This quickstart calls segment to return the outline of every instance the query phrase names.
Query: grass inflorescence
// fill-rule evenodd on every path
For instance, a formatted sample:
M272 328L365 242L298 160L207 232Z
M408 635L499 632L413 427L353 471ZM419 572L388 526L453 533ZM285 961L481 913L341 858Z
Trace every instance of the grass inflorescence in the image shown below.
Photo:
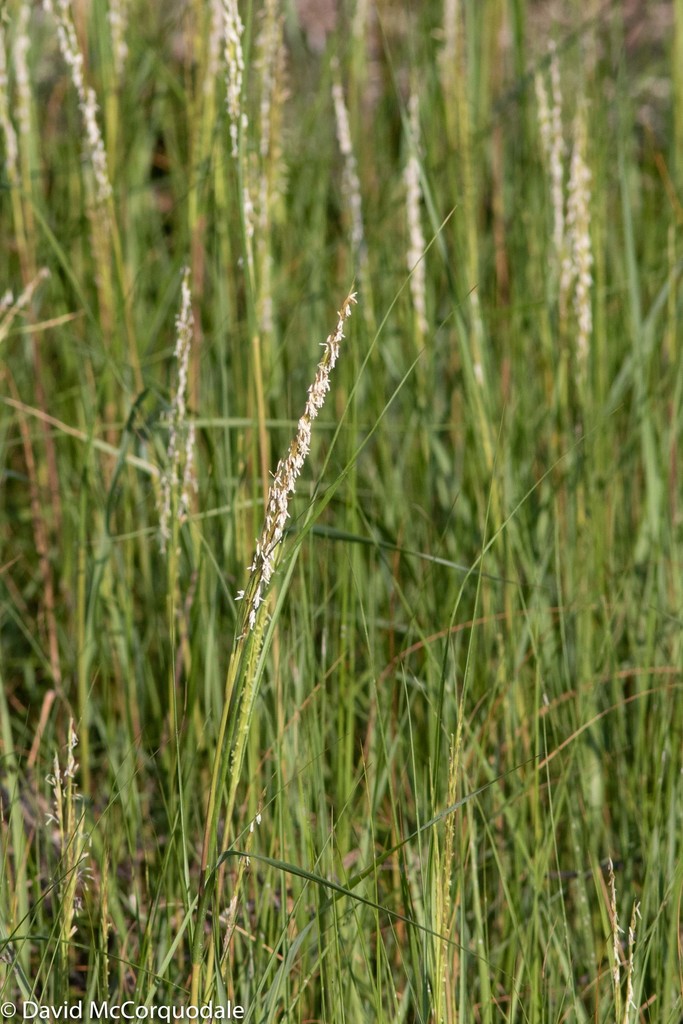
M0 575L0 1003L70 1006L242 1007L247 1021L679 1022L681 1018L683 533L680 457L682 414L683 5L542 5L531 0L402 4L218 0L152 5L132 0L7 0L0 17L0 335L3 571Z

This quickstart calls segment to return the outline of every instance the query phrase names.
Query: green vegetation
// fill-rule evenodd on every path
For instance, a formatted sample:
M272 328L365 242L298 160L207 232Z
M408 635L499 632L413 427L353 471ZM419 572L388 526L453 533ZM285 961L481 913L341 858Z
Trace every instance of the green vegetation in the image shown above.
M680 907L683 896L683 509L681 443L683 420L683 4L566 4L492 0L338 5L281 2L145 4L136 0L54 0L43 7L7 0L0 25L0 244L5 255L0 316L2 489L0 603L0 1002L140 1007L244 1006L244 1020L255 1022L680 1022L683 1015ZM318 365L319 410L305 463L305 399ZM270 488L290 498L285 531L264 520ZM352 291L337 363L324 343Z

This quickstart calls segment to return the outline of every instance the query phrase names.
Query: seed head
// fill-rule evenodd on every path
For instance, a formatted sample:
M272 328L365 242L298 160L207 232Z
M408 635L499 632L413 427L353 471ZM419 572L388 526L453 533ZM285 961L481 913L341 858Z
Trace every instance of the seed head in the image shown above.
M104 204L113 194L108 172L106 152L100 128L97 119L98 106L94 90L86 85L83 72L83 56L80 51L71 11L70 0L43 0L44 9L53 14L56 21L58 44L64 60L69 67L78 98L78 103L85 130L85 146L92 166L96 189L97 202Z
M283 538L289 516L289 502L310 449L312 424L323 405L330 386L330 376L339 356L345 321L350 317L357 295L353 293L347 297L340 310L336 327L323 344L324 353L318 365L313 383L309 387L305 408L286 456L279 462L269 491L262 534L256 543L254 556L249 569L253 576L246 593L242 590L238 595L238 599L247 598L246 621L248 631L253 630L257 620L257 613L274 572L277 550Z
M189 513L190 491L198 489L194 470L194 456L195 432L194 423L188 421L187 408L188 368L194 325L189 277L189 269L185 267L181 288L181 307L176 319L176 341L175 354L177 366L177 383L168 420L169 434L167 453L167 465L160 482L159 521L160 550L164 551L172 533L170 527L172 510L175 505L179 523L185 521Z

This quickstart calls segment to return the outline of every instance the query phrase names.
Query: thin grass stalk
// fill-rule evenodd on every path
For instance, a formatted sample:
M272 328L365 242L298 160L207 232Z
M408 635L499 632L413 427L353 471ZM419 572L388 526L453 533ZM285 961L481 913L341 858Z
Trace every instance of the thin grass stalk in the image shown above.
M535 84L538 112L539 131L549 180L553 221L553 230L552 234L555 266L558 274L562 251L565 227L564 218L564 166L565 146L562 128L562 97L559 61L555 45L551 43L549 48L550 62L550 95L547 90L543 73L539 71L535 77Z
M117 86L122 83L128 54L128 48L126 37L128 28L130 0L110 0L107 18L111 36L111 45Z
M0 129L4 138L4 166L9 186L12 211L24 277L29 280L31 275L26 256L26 243L27 235L20 190L19 155L19 146L17 133L10 114L10 102L5 30L0 21Z
M260 334L272 345L273 322L272 269L272 256L271 233L274 208L283 190L285 174L283 165L281 136L283 107L286 96L285 79L285 61L286 49L283 42L283 17L279 12L278 0L267 0L256 44L256 67L260 73L259 129L258 146L258 201L257 206L255 255L257 293L257 315ZM266 374L271 375L271 354L267 349L264 358Z
M676 180L678 185L679 195L683 187L683 0L674 0L674 28L672 45L673 91L672 105L674 120L674 156Z
M6 939L6 932L14 931L19 923L27 919L29 908L29 843L21 813L21 801L15 798L18 794L20 779L20 763L15 747L9 706L7 698L9 691L6 680L0 671L0 736L3 748L4 776L9 784L10 807L5 819L11 839L3 854L3 871L5 879L4 895L10 896L5 907L0 903L2 918L0 932L0 942ZM16 975L30 969L30 944L26 941L21 941L14 945L5 945L3 950L5 963L9 962ZM30 992L22 991L24 998L30 998Z
M176 318L176 383L168 419L169 435L166 467L160 478L159 497L159 533L162 550L167 552L167 610L170 644L173 653L168 670L168 712L179 790L182 794L181 752L179 743L180 727L178 712L178 687L181 679L180 666L184 660L189 673L191 665L187 643L177 643L177 620L183 609L180 566L181 555L180 532L182 526L189 519L193 497L198 492L194 463L195 433L194 422L188 418L187 404L192 347L195 336L189 268L185 268L182 279L180 308Z
M138 393L144 390L136 336L132 318L132 290L126 269L114 203L114 193L110 177L108 157L97 115L99 109L95 92L85 81L85 58L80 47L70 0L43 0L43 8L54 16L57 29L57 36L62 57L69 68L76 93L84 130L84 146L89 159L92 178L86 175L86 185L89 195L87 210L92 232L91 247L103 334L109 345L115 340L116 305L112 263L116 269L121 301L126 341L125 361L130 361L134 385Z
M222 0L223 50L225 69L225 91L231 150L235 170L239 208L242 254L247 300L247 317L252 356L250 367L256 402L257 446L264 501L268 495L269 438L266 422L266 409L259 310L259 297L256 258L256 241L255 237L257 217L254 203L258 188L247 149L247 133L249 121L244 105L245 54L249 49L251 34L251 7L246 25L242 22L236 0Z
M480 948L484 943L484 936L486 932L485 909L481 891L480 879L481 869L478 862L481 845L479 841L476 820L477 810L469 801L466 806L469 864L472 889L471 893L473 916L472 932L475 948ZM483 958L477 956L477 969L479 982L481 1006L480 1020L486 1024L491 1024L493 1002L491 988L492 981L489 966Z
M353 148L348 111L340 78L338 61L334 60L332 65L334 77L332 87L332 94L339 147L343 160L342 195L346 205L353 261L357 266L360 281L364 283L367 276L367 261L363 220L361 189L356 160Z
M26 285L20 295L15 299L11 291L6 294L0 307L0 345L3 344L8 335L14 320L19 313L28 309L35 293L40 284L50 276L48 268L42 268Z
M13 49L16 83L16 108L19 130L17 134L10 116L10 100L6 58L4 29L0 24L0 126L5 137L6 165L10 188L10 199L24 287L22 304L31 316L30 300L36 285L47 274L47 270L36 271L35 240L36 236L32 202L32 180L29 147L31 123L31 99L28 66L26 57L29 44L28 29L30 11L26 2L19 6ZM54 440L45 423L40 425L47 466L47 484L54 537L61 536L61 505ZM41 340L34 332L31 338L31 349L37 405L44 413L47 409L44 370L41 355Z
M620 962L621 958L619 934L621 930L619 926L616 892L616 886L613 863L610 856L607 863L608 873L608 891L609 895L608 906L610 919L612 943L611 958L611 975L615 1015L615 1021L620 1024L622 1015L621 976Z
M442 54L444 101L447 109L452 109L451 131L461 184L463 211L465 223L465 279L471 314L471 339L475 377L485 387L485 371L483 349L483 325L478 292L479 263L478 231L476 210L477 196L474 174L473 144L468 77L468 58L466 46L466 17L462 0L446 0L444 7L444 33L445 45Z
M89 735L87 726L89 709L88 702L88 689L91 654L87 644L87 557L88 541L87 537L88 473L85 468L82 473L78 513L76 571L77 575L76 596L76 633L77 645L76 690L79 727L82 739L81 758L83 791L87 797L91 794L90 752Z
M408 106L410 131L408 140L409 153L404 172L404 178L406 194L406 213L409 246L406 256L407 268L410 275L410 287L413 304L414 318L413 316L415 342L418 353L422 350L428 331L426 308L426 267L424 258L426 246L421 220L421 207L422 193L420 179L419 147L420 143L419 106L417 95L412 93ZM420 384L423 390L425 385L423 372Z
M352 138L350 117L342 83L339 61L336 57L331 61L332 77L331 93L333 104L338 145L342 160L342 175L341 190L344 207L343 214L348 224L347 229L350 245L353 270L363 301L364 316L368 333L371 337L375 332L369 260L364 221L362 193L357 161Z
M50 670L56 690L63 696L63 681L60 657L59 636L56 611L57 605L53 573L49 555L49 534L43 507L33 442L25 418L21 415L18 420L29 484L30 504L34 537L43 590L41 604L42 626L44 630L49 659ZM15 401L19 400L15 382L10 371L6 368L5 376Z
M278 138L285 92L283 80L285 53L282 36L283 18L279 11L279 0L268 0L260 16L261 24L256 38L254 65L258 73L260 92L258 112L257 150L246 160L244 144L239 153L239 168L242 194L253 197L253 215L249 225L245 208L242 212L243 240L248 264L250 268L248 315L252 355L251 364L255 388L259 454L264 505L268 498L271 451L270 434L267 427L267 408L264 382L271 380L273 336L273 301L271 275L272 253L271 235L273 206L277 198L283 176L281 164L281 144ZM276 666L279 662L279 638L277 632L272 637L273 656ZM247 27L251 36L251 21Z
M637 922L640 917L640 906L639 902L635 902L633 906L628 932L628 959L626 967L626 990L624 1002L624 1014L622 1024L629 1024L632 1008L637 1016L638 1008L634 1000L635 947Z
M13 50L13 57L16 85L16 109L18 128L19 154L23 216L25 231L24 238L18 243L24 245L24 282L36 275L37 259L35 250L36 230L33 210L34 192L34 163L31 146L33 121L30 76L27 57L30 44L30 31L29 26L31 10L28 3L22 2L19 6Z
M109 913L109 891L110 887L109 868L110 861L108 851L105 850L102 861L100 891L100 932L101 938L99 959L100 965L100 976L101 990L107 993L111 991L110 984L108 941L112 925Z
M621 940L620 936L624 931L619 925L614 867L610 857L607 863L608 907L612 941L611 958L611 974L615 1024L629 1024L632 1009L637 1013L638 1008L634 1001L635 942L637 922L641 915L639 902L634 902L628 931L628 957L622 969ZM625 992L622 996L622 987L625 980Z
M289 514L289 503L310 448L312 424L321 409L330 386L329 377L339 355L345 322L351 314L356 295L350 293L340 309L335 330L324 343L324 353L309 391L308 400L287 454L279 463L269 493L264 524L250 568L250 578L245 590L238 594L242 609L226 680L222 714L216 745L217 752L208 797L198 891L198 905L192 949L191 1005L198 1005L201 966L204 946L204 928L215 877L209 866L216 858L220 796L230 775L226 807L224 848L231 842L231 823L242 767L251 717L260 679L259 665L266 619L266 594L282 553L282 543Z
M451 891L453 864L455 849L455 836L456 816L450 813L445 820L443 848L439 858L440 868L437 883L437 922L435 931L446 938L450 933L452 904ZM436 942L434 980L434 1019L438 1022L449 1020L450 1024L457 1022L457 1012L453 1004L449 1015L448 1009L450 1001L449 996L453 987L453 979L448 969L451 949L445 938ZM462 739L462 713L458 718L458 727L456 735L452 735L449 755L448 786L446 804L449 808L455 805L457 797Z
M196 24L204 30L192 33L200 51L196 57L201 73L197 76L198 87L191 99L190 144L190 156L189 160L191 180L188 192L188 225L190 237L190 271L193 284L193 295L195 330L194 343L191 350L188 380L188 394L193 409L199 409L200 369L200 346L199 313L204 295L204 282L206 262L206 227L209 216L210 177L205 170L210 166L215 127L218 118L217 91L221 67L221 46L223 38L223 6L221 0L213 0L208 6L202 2L194 2L193 13Z
M445 0L443 20L444 46L441 55L442 87L451 152L457 154L457 170L454 176L462 209L464 225L462 273L470 316L460 324L461 349L466 386L476 423L486 471L492 490L492 518L495 531L502 521L500 488L493 476L495 461L496 438L491 415L491 391L489 386L485 346L486 336L479 295L480 266L477 215L478 198L474 168L474 151L469 80L469 55L467 51L467 19L471 16L471 10L466 14L462 0Z
M53 790L52 810L47 814L47 823L56 825L60 855L58 891L58 985L66 996L69 985L70 963L73 950L74 917L81 903L80 890L88 875L86 850L90 839L85 832L83 808L78 806L81 799L76 778L78 767L74 754L78 741L73 721L69 721L66 763L63 770L60 766L58 755L54 756L52 774L48 775L47 781Z
M567 191L566 214L566 232L560 282L560 305L561 315L572 292L576 324L576 335L573 355L577 391L585 414L586 410L589 360L593 326L592 308L593 256L590 233L591 173L587 163L587 137L585 108L580 107L574 126L574 140Z

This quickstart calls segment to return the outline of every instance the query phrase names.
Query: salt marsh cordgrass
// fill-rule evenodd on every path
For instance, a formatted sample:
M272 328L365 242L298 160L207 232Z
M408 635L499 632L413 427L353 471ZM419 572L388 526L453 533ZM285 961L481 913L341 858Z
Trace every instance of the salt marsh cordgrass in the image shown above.
M44 486L38 470L38 460L33 439L27 422L23 415L19 418L19 427L29 487L31 516L35 549L38 555L42 587L41 604L41 632L49 654L49 661L52 680L57 690L61 690L62 674L59 646L59 634L55 612L57 600L49 554L54 529L59 522L60 510L59 500L55 501L52 522L44 514ZM0 347L7 348L7 336L17 315L29 309L34 295L39 287L50 275L48 268L42 268L15 299L11 292L5 293L0 304ZM3 376L17 408L22 408L15 381L9 368L3 368ZM45 425L41 422L42 436L45 446L47 466L51 468L54 454L50 437ZM33 353L33 367L40 369L37 348L34 342ZM43 397L41 377L36 377L36 391L39 398ZM48 486L54 490L54 474L48 474Z
M338 359L346 321L350 316L356 296L351 292L340 308L335 329L326 339L313 383L309 386L307 402L286 456L279 462L269 491L262 533L257 540L248 585L236 595L242 606L237 634L233 646L225 687L223 711L217 741L217 752L207 804L192 958L191 1004L198 1005L201 966L204 947L204 931L209 899L213 894L218 823L222 790L227 785L223 850L227 849L232 841L232 819L255 701L263 668L260 660L267 610L267 591L282 554L282 543L290 514L289 505L311 445L311 429L330 389L330 375ZM220 885L214 899L221 901Z
M193 980L199 1004L243 1004L249 1024L321 1020L624 1024L628 934L614 956L603 865L612 853L623 928L636 898L642 913L634 949L631 1018L677 1024L683 1012L679 965L683 708L681 694L681 227L675 138L681 91L667 33L679 4L600 4L589 30L576 5L438 0L341 4L238 0L244 67L236 159L227 104L222 3L127 4L125 71L118 73L109 4L72 0L85 83L95 91L146 394L136 398L123 325L125 301L112 248L93 252L94 180L76 88L58 50L55 23L36 5L9 0L4 21L9 107L20 160L11 185L0 126L0 295L21 295L43 266L51 272L9 322L10 300L0 313L3 394L0 399L0 996L88 1003L186 1010ZM328 330L329 296L352 275L353 248L331 85L336 54L360 192L368 270L323 410L312 426L314 459L300 472L282 536L276 506L265 541L262 526L279 455L284 464ZM564 241L576 111L585 117L584 165L590 170L591 328L584 395L577 385L575 281L567 296L560 340L559 267L552 185L533 87L537 69L553 107L549 38L555 38L562 99ZM92 874L66 958L58 951L71 896L52 887L59 855L46 780L57 749L63 771L70 716L76 720ZM168 468L169 404L177 390L176 319L184 304L193 317L185 406L200 442L187 520L181 523L182 462L173 478L179 494L165 553L159 550L160 470ZM409 268L405 170L411 152L419 158L427 356L419 359ZM98 259L110 259L115 333L101 294ZM213 770L220 772L209 822L201 916L197 902ZM414 149L407 110L418 82L421 131ZM322 8L338 7L336 27L312 23ZM472 288L478 299L483 360L478 361ZM585 62L587 31L596 37L597 62ZM621 961L620 1008L612 978L614 959ZM568 356L563 384L556 365L560 344ZM219 741L228 678L233 696ZM363 291L370 288L377 317L368 317ZM43 366L37 374L31 346L38 339Z
M232 156L236 159L239 153L242 133L246 130L248 121L242 97L244 70L244 55L242 41L244 27L236 0L223 0L222 7L224 61L226 72L226 88L225 101L228 114Z
M554 375L555 405L557 417L557 454L571 446L584 432L593 430L598 409L594 400L593 375L597 360L593 352L593 245L591 237L591 171L589 165L588 109L585 99L579 97L571 124L570 145L565 143L560 62L555 46L550 47L550 67L551 99L547 97L541 73L536 74L536 93L540 135L552 209L552 272L548 277L550 288L549 296L557 326L550 371ZM586 488L584 480L578 480L569 501L563 493L558 494L558 502L567 501L562 527L571 532L579 549L584 549L588 508L596 505L595 515L601 516L600 501ZM596 810L601 804L605 790L602 766L593 746L584 753L585 770L592 780L588 802ZM586 608L576 617L580 651L587 651L592 645L592 616ZM590 672L590 662L581 659L583 671ZM591 559L591 553L586 548L581 560ZM574 459L584 458L580 451L575 451ZM590 713L595 714L598 707L593 706Z
M279 462L268 496L263 533L257 543L253 562L250 567L251 581L246 591L240 591L238 598L245 601L246 629L254 631L264 594L270 583L280 552L280 548L289 516L289 502L310 449L312 425L323 405L330 386L330 374L338 359L346 319L351 315L352 307L356 300L355 294L351 293L344 302L339 312L337 325L324 344L324 355L318 366L314 380L308 391L308 399L295 436L290 446L287 456Z
M593 259L590 232L591 173L587 163L586 147L587 143L586 112L582 107L575 117L574 136L567 189L566 216L566 239L560 279L560 313L562 320L566 315L566 304L573 291L573 305L576 323L576 338L574 348L575 373L577 388L581 395L585 394L592 335L592 273Z
M550 52L550 93L547 89L544 74L540 71L536 72L535 85L538 110L539 130L550 183L551 203L553 219L552 235L556 273L558 278L561 266L564 235L564 219L565 201L564 188L565 166L565 147L562 120L562 95L559 62L556 46L551 43Z
M611 933L611 975L614 1000L614 1024L626 1024L637 1019L638 1005L634 1000L635 948L637 924L641 917L639 901L634 901L628 929L626 947L626 958L622 954L622 937L625 933L619 922L614 866L611 857L607 863L607 887L609 922Z
M76 32L71 0L43 0L43 9L54 19L60 53L68 69L76 94L82 125L84 147L90 169L86 174L86 207L91 229L91 255L96 268L100 321L108 345L113 346L119 358L127 363L132 371L132 384L139 393L143 388L136 332L133 326L130 304L131 289L124 260L116 215L109 160L99 119L100 109L94 88L86 81L84 55ZM112 263L116 268L118 279L118 303L112 273ZM116 324L119 307L122 311L122 325ZM125 339L122 345L121 330Z
M220 110L226 109L228 97L235 89L230 80L231 70L226 66L227 32L226 20L227 14L223 0L213 0L210 4L196 3L192 6L186 22L185 35L187 49L198 70L195 89L188 81L188 101L194 113L191 124L188 142L190 157L190 178L187 209L187 224L189 235L189 265L193 286L193 304L198 311L201 307L206 287L206 257L205 234L211 193L211 178L207 171L211 164L216 126L220 121ZM198 320L195 316L195 336L188 369L188 397L194 409L199 407L201 349ZM234 130L231 122L228 134ZM240 33L236 42L240 45Z
M419 103L417 94L412 92L408 105L408 153L404 171L407 235L406 268L409 275L412 304L413 335L417 362L416 371L419 405L422 416L428 406L428 382L434 362L432 353L433 343L429 336L426 299L426 245L422 224L422 189L421 185ZM423 432L422 441L425 457L428 458L428 436Z
M111 0L107 14L107 19L110 27L114 69L118 83L120 83L124 73L129 52L126 37L128 30L130 0Z
M422 195L420 177L419 148L420 144L419 103L417 94L412 93L409 102L409 117L410 133L408 142L409 150L404 173L406 196L406 214L408 230L408 249L406 255L407 270L410 275L410 284L414 315L416 345L419 352L423 347L428 330L426 303L426 270L424 262L426 246L421 220L421 203Z
M160 478L159 491L159 536L162 553L170 545L174 551L178 546L177 528L188 519L192 491L196 492L196 476L194 466L195 433L194 422L188 417L188 374L194 327L189 269L183 271L181 287L181 305L176 320L176 382L167 421L168 429L167 464Z
M36 247L35 190L35 151L32 141L32 99L28 64L30 7L22 1L18 6L11 36L0 27L0 131L4 136L5 164L9 187L14 233L24 289L20 303L26 306L28 318L32 317L31 300L34 286L48 271L38 271ZM46 479L38 488L38 493L46 492L52 512L52 527L55 537L59 535L61 524L61 506L54 439L43 420L40 426L47 467ZM30 353L34 376L37 404L42 413L47 414L45 371L41 337L37 330L31 336ZM14 72L14 90L10 90L8 55ZM5 333L0 323L0 342ZM11 114L13 110L16 127Z
M229 124L230 146L234 176L240 200L238 205L242 263L245 269L244 283L251 355L249 366L256 406L256 450L264 497L267 493L270 444L266 424L266 403L264 383L271 371L272 323L272 299L270 276L271 216L279 181L279 143L273 137L273 124L278 125L280 108L284 95L284 49L281 45L282 20L276 4L268 3L262 13L260 29L255 44L253 61L259 71L260 94L257 115L249 117L246 109L245 46L251 56L253 25L250 18L247 33L236 0L223 0L217 24L221 25L225 103Z
M456 819L451 813L445 821L443 843L436 842L433 855L435 866L434 876L435 888L432 898L435 909L435 932L438 937L434 940L433 964L434 1020L439 1021L456 1019L456 993L458 973L458 950L447 940L454 932L453 922L454 913L452 888L456 850ZM462 739L462 717L460 717L457 733L451 736L448 765L447 807L455 807L459 785L460 759Z
M115 333L115 307L111 241L114 221L112 204L113 192L103 135L99 121L99 107L95 91L85 80L85 61L76 32L70 0L43 0L43 10L54 18L59 49L63 60L67 67L76 95L83 135L83 145L87 160L85 175L88 213L92 235L91 246L92 256L97 268L96 278L98 293L100 321L109 346L113 344Z
M453 189L453 203L462 208L462 214L453 225L456 292L452 299L458 310L456 325L461 365L464 376L469 410L475 423L488 475L493 481L493 518L496 530L502 520L501 496L494 472L495 462L496 435L492 427L491 390L489 380L489 345L480 303L480 234L478 220L479 192L477 176L475 172L475 128L472 115L478 109L470 85L470 56L466 42L473 11L460 0L446 0L443 7L442 44L439 70L447 136L452 164L449 175Z
M182 275L180 308L176 317L175 382L170 406L166 419L168 434L165 467L160 475L158 498L159 526L159 540L161 552L167 554L167 590L169 631L174 651L178 649L176 638L176 618L181 612L183 596L180 591L180 561L181 557L180 530L190 516L191 504L197 492L197 481L195 461L195 424L188 412L188 382L190 358L194 337L194 322L189 268L185 268ZM168 703L171 735L177 737L179 727L178 712L177 680L180 676L179 667L172 661L169 667L169 698ZM176 657L183 659L182 644Z
M43 0L43 9L55 18L59 47L63 58L69 69L76 92L85 135L85 146L93 175L95 200L98 205L105 206L113 193L108 166L108 162L101 129L98 120L98 102L93 88L86 84L84 74L84 60L76 34L70 0Z
M373 328L373 311L369 269L369 263L364 224L362 193L357 160L352 138L350 118L341 78L339 62L335 57L332 62L332 95L337 141L342 160L341 196L342 200L342 215L348 234L353 272L357 278L359 290L363 299L364 315L370 332Z
M679 190L683 185L683 28L683 0L674 0L674 32L671 52L673 73L672 77L675 96L674 109L675 172Z
M467 296L471 315L470 327L473 371L475 379L480 386L484 385L486 377L483 331L478 286L480 272L479 265L479 231L477 221L477 184L475 175L472 115L474 100L469 88L468 79L470 72L466 38L469 20L472 16L461 0L445 0L443 17L443 46L440 56L440 71L448 137L452 155L458 153L458 160L454 160L453 179L456 184L454 199L462 203L463 216L459 224L458 253L461 270L461 294Z
M31 147L31 98L27 54L29 47L28 29L30 13L28 4L22 2L17 10L12 39L0 24L0 135L4 142L5 167L9 189L12 217L23 286L22 294L6 313L4 308L0 314L0 345L4 340L14 317L20 309L26 309L29 320L32 315L32 297L37 284L50 274L45 268L38 272L37 266ZM47 493L52 510L52 524L55 534L59 533L61 522L61 504L58 486L54 440L45 424L41 422L42 442L45 448L47 471L46 487L33 482L32 486L40 499L41 492ZM31 335L30 352L35 379L36 399L41 412L46 413L45 380L40 337L37 331ZM14 68L15 90L10 90L8 55ZM46 596L52 589L46 584ZM53 676L55 671L53 643ZM11 112L16 119L16 127Z
M552 239L553 291L556 295L558 328L556 361L559 365L560 406L566 410L572 403L576 410L569 427L576 426L585 418L592 389L590 383L592 361L590 351L593 332L593 254L591 238L591 173L588 161L588 114L585 101L579 100L573 120L570 147L565 142L560 64L556 46L550 46L550 96L546 88L544 76L539 70L535 78L539 133L549 184L553 222ZM570 403L571 391L577 397Z
M34 241L35 221L32 206L28 201L33 193L33 159L31 153L32 111L30 76L28 65L30 7L27 2L21 2L17 13L15 42L12 55L16 79L16 112L19 140L19 155L24 206L23 218L25 234L21 240L29 250L33 251ZM24 266L31 272L35 264L35 258L28 259L24 258Z
M345 207L345 214L348 218L353 261L358 261L359 269L365 269L365 234L363 224L361 189L351 135L348 111L340 78L338 62L333 63L334 76L332 87L332 94L338 143L343 162L342 179L342 196Z
M281 133L286 96L286 52L283 35L283 17L276 0L269 0L260 16L254 50L254 65L258 73L258 117L254 117L252 151L244 165L243 178L245 193L253 210L250 232L245 231L245 246L251 270L250 313L251 346L258 419L260 460L264 500L268 492L268 468L271 456L270 440L266 426L266 401L262 381L271 380L277 371L274 359L275 333L272 271L273 265L273 233L286 187L286 170L282 158Z
M285 100L287 96L286 77L286 52L283 35L284 18L275 0L269 0L263 12L256 43L255 65L259 73L260 86L258 136L258 190L256 251L257 319L260 334L269 340L263 369L268 377L272 374L273 306L272 283L272 229L286 189L286 169L283 162L281 135Z
M0 25L0 127L4 137L5 165L8 181L11 188L16 189L19 178L19 164L17 134L9 113L9 84L7 68L6 47L6 37L4 26Z
M47 268L42 268L31 281L29 281L19 296L15 299L11 291L7 291L0 300L0 344L4 343L15 319L20 312L30 305L36 289L51 275Z
M57 950L57 978L61 981L62 991L57 994L58 1002L68 998L69 991L68 978L73 965L73 946L71 941L75 931L74 922L75 915L81 910L90 872L89 865L89 852L90 838L85 826L84 805L80 796L77 778L78 764L74 756L78 741L73 721L69 721L66 760L62 768L59 756L55 753L51 772L46 779L53 792L52 803L45 823L56 831L56 845L59 858L55 873L54 895L56 908Z

